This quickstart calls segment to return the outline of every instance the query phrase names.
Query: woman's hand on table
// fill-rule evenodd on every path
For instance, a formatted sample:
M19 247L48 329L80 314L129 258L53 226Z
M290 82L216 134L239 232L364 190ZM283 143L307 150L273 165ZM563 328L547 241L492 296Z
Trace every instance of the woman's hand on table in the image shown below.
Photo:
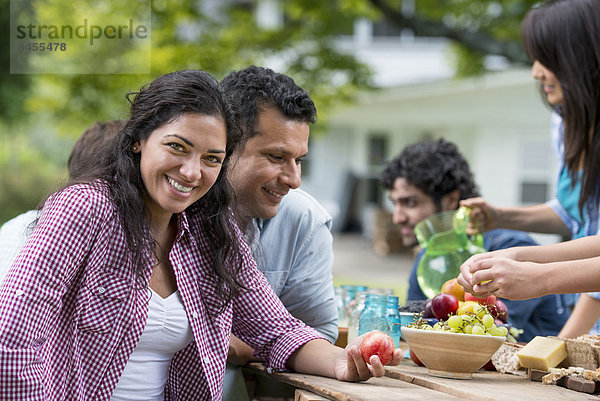
M363 381L373 377L382 377L385 373L385 369L378 356L376 355L371 356L369 364L365 363L360 352L360 345L364 336L363 334L349 344L336 360L335 365L335 375L338 380L347 381ZM394 350L393 358L387 365L391 366L398 365L403 358L402 350L398 348Z

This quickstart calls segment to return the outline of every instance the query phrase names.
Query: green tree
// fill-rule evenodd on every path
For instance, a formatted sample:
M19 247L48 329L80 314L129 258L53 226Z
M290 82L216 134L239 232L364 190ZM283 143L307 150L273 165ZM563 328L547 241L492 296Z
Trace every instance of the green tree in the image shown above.
M402 11L402 0L290 0L280 2L284 22L271 28L257 25L252 8L245 3L231 2L216 8L205 7L216 2L181 0L153 0L152 5L152 42L151 73L147 75L74 75L34 76L27 80L35 89L25 102L25 110L36 113L47 113L56 120L58 131L67 135L77 134L94 120L121 117L127 108L124 92L137 90L141 85L156 76L175 69L196 68L207 70L220 78L231 70L253 63L260 64L277 58L288 72L315 97L322 117L334 103L352 101L358 91L372 87L372 74L369 68L351 55L337 50L334 41L340 33L349 33L355 18L387 19L400 27L412 29L417 36L440 36L452 39L456 45L456 64L461 75L481 73L481 56L488 54L501 55L514 62L527 62L519 41L519 23L526 11L534 4L536 0L418 0L414 11ZM69 13L77 14L78 6L66 0L38 0L33 3L34 11L45 15L46 20Z
M252 64L261 64L274 59L282 60L285 70L313 95L322 116L334 104L352 100L358 91L372 87L370 69L350 55L340 52L334 45L335 35L357 15L356 11L347 9L333 15L324 10L318 1L312 8L306 1L284 2L285 23L277 27L263 27L258 25L251 9L234 4L208 13L191 1L176 1L154 0L152 4L152 45L150 74L80 75L36 75L31 78L32 91L25 104L26 110L31 113L50 115L59 134L68 135L78 134L95 120L124 117L128 105L124 96L126 92L139 90L140 86L157 76L176 69L192 68L205 70L220 78L232 70ZM65 0L46 0L33 3L37 13L44 15L44 20L51 20L65 13L74 12L72 3ZM64 61L63 67L67 70L72 63L76 68L81 59L74 57ZM115 49L106 47L106 55ZM101 53L97 58L104 59Z
M366 0L387 20L399 27L411 29L416 36L444 37L452 40L454 44L457 75L464 76L480 74L483 70L482 58L486 55L497 55L505 57L511 62L524 64L529 62L520 42L520 23L527 12L541 1L537 0L414 0L415 6L413 10L402 10L402 0Z
M402 28L409 28L418 36L440 36L452 39L458 75L479 74L483 68L482 57L487 54L501 55L513 62L527 63L519 42L519 22L536 0L405 0L393 0L288 0L279 2L283 16L281 23L260 27L248 2L197 0L153 0L151 11L151 68L148 74L43 74L25 75L9 74L9 41L0 41L0 149L0 170L9 174L0 176L0 210L6 210L0 221L20 210L30 209L32 202L22 198L39 200L61 180L70 146L83 130L96 121L126 117L129 105L124 94L134 91L157 76L176 69L195 68L209 71L219 79L233 69L274 60L302 86L308 90L316 101L322 126L330 109L338 104L352 101L360 91L373 88L372 71L352 55L339 51L334 42L339 35L352 33L353 21L359 18L386 19ZM18 4L31 6L31 13L48 21L60 21L93 13L111 0L84 3L65 0L19 0ZM121 62L140 63L142 54L133 50L121 53L119 48L104 46L95 58L73 57L63 61L64 72L82 65L99 65L116 52L122 55ZM0 20L5 29L9 28L9 0L0 0ZM132 11L136 2L117 2L113 0L122 16ZM415 3L416 7L411 11L406 5ZM34 171L44 172L34 178Z

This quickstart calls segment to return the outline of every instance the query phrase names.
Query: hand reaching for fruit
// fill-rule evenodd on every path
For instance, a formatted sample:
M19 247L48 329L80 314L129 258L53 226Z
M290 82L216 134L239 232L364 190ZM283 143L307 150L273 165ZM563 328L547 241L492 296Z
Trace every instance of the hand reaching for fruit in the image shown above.
M520 300L543 296L547 294L547 289L544 283L545 271L538 263L517 261L505 256L509 253L501 251L510 251L510 249L474 255L460 266L461 273L458 277L458 283L462 285L465 290L479 297L487 297L492 295L513 300Z

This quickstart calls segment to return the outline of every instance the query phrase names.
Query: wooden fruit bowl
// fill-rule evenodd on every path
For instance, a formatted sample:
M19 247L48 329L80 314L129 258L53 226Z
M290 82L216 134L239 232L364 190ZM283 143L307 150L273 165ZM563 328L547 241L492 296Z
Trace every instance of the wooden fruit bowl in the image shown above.
M479 369L489 361L491 357L506 340L505 337L463 334L440 331L424 330L405 327L400 328L409 346L420 360L427 368L430 375L442 377L468 379L472 377L473 373Z

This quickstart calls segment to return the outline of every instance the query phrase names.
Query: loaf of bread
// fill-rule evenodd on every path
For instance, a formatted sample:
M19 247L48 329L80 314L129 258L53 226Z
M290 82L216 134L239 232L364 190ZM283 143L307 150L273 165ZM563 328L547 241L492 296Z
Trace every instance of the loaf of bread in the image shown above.
M600 347L593 345L588 342L575 339L567 339L565 344L567 351L567 362L568 366L579 367L589 370L594 370L598 368L598 355L594 348L600 348Z
M600 367L600 336L587 334L576 338L564 340L567 352L567 356L564 365L568 367L581 367L587 370L594 370ZM553 339L557 337L549 337Z
M523 347L523 345L513 343L505 342L491 357L492 362L497 371L504 373L515 373L522 369L517 354Z

